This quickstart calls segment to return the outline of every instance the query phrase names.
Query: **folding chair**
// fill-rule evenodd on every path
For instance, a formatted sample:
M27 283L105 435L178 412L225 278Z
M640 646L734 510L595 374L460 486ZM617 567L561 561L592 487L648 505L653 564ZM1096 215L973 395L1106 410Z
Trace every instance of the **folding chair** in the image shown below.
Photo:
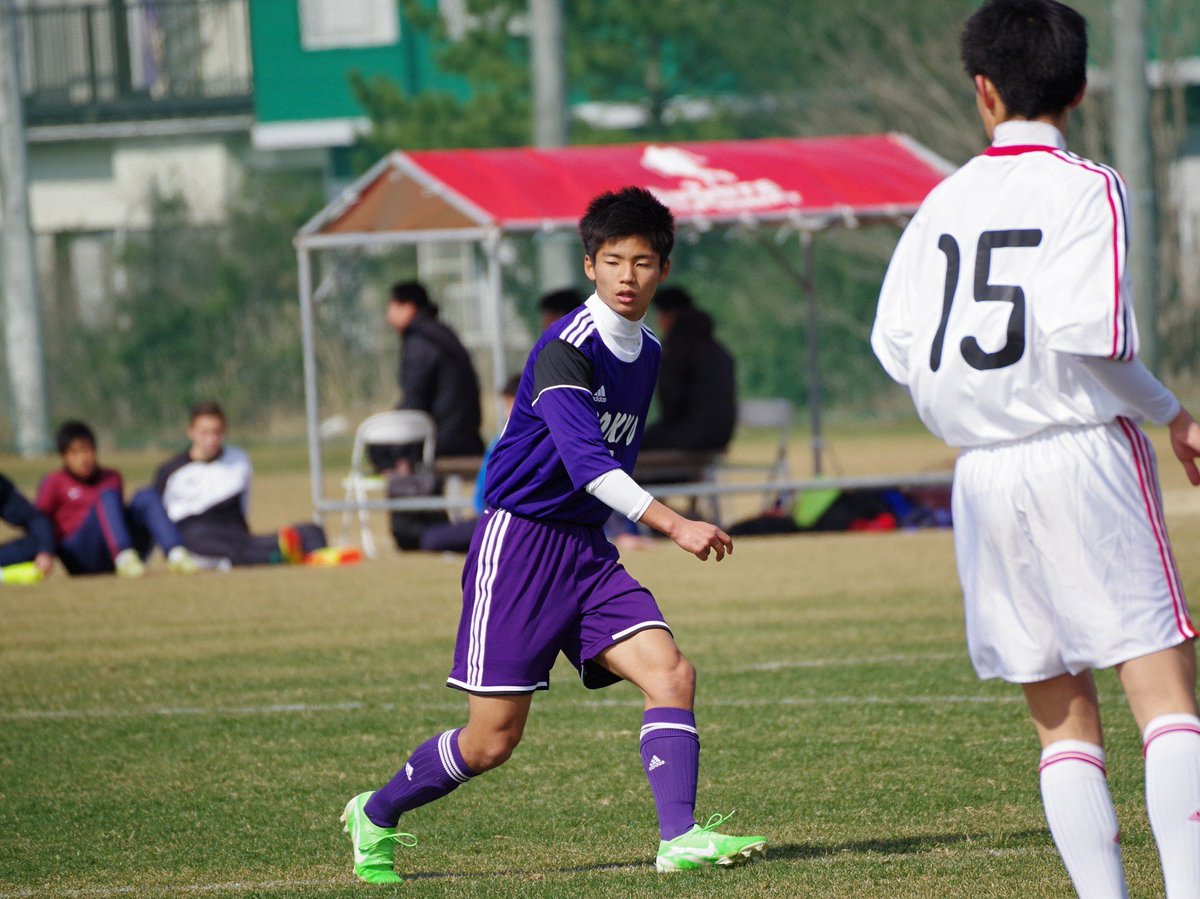
M365 506L369 490L386 490L386 478L364 471L369 446L422 443L422 463L425 468L432 469L436 445L436 423L428 413L417 410L392 410L371 415L360 424L356 432L352 452L350 471L344 482L347 507L344 512L342 526L342 542L346 540L354 510L358 513L361 546L365 555L374 559L377 555L375 543L371 530L369 510Z

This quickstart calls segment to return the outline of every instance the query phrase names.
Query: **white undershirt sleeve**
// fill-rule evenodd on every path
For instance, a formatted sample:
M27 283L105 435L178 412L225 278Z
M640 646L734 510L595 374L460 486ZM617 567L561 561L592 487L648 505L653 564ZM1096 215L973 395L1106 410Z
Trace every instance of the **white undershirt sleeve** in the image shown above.
M1125 361L1089 356L1076 356L1076 358L1098 383L1120 400L1138 412L1146 419L1158 425L1166 425L1177 416L1181 408L1180 402L1139 360Z
M585 491L632 521L638 521L653 500L652 496L620 468L615 468L597 477L584 486Z

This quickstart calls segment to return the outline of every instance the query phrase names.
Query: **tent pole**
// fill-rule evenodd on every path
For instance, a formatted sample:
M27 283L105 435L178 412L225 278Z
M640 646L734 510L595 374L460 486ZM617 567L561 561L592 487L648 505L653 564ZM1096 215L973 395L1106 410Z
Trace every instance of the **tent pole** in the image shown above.
M305 246L299 246L297 252L298 261L304 380L307 436L314 518L317 523L321 523L321 508L323 501L323 485L321 452L318 425L318 405L312 289L312 265L309 251Z
M495 408L497 430L504 425L505 410L502 392L507 376L504 329L501 301L502 289L501 274L502 270L499 254L501 232L494 228L483 241L487 261L488 297L492 336L493 397Z
M814 240L813 232L805 229L801 236L804 266L803 283L807 309L806 341L807 345L808 388L811 429L811 441L814 478L822 475L822 457L824 442L821 427L821 392L819 358L819 320L815 284L813 244Z
M808 386L808 398L812 436L811 440L814 478L822 475L822 460L824 440L821 430L821 412L818 329L819 320L815 284L814 253L813 249L814 231L804 230L799 233L802 249L802 268L797 268L772 240L757 232L753 235L759 244L792 279L801 289L806 305L806 362Z

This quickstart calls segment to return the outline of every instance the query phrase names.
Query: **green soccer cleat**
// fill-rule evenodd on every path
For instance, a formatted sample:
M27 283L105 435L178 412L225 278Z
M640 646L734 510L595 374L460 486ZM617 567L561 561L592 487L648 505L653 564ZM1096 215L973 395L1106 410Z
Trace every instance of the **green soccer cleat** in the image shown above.
M761 836L744 837L721 834L713 829L732 817L732 813L724 816L715 813L704 826L694 825L692 829L673 839L661 841L656 861L656 867L659 872L674 872L716 866L737 866L765 854L766 839Z
M200 565L194 556L184 546L175 546L168 554L167 561L169 570L176 574L194 574L200 570Z
M340 819L344 824L344 831L350 835L354 851L354 872L359 879L367 883L400 883L403 879L394 871L393 862L396 843L410 848L417 844L416 838L410 834L397 832L396 828L383 828L373 823L362 810L373 793L365 792L356 796L349 801Z
M136 550L128 548L119 552L114 559L114 567L118 576L129 578L141 578L145 573L145 565Z

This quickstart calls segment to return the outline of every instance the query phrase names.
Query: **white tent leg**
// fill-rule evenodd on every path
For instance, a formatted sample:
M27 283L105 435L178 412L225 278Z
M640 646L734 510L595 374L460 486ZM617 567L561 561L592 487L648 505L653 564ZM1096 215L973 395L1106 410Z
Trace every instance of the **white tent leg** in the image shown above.
M300 246L297 251L303 352L303 363L307 435L312 497L314 509L314 520L320 525L323 499L323 476L318 422L319 408L315 351L314 316L312 292L312 264L310 254L306 247Z
M804 230L801 236L804 270L803 278L807 309L806 340L807 345L808 389L811 427L811 444L814 478L823 475L822 460L824 441L822 430L822 408L819 357L819 312L816 294L813 249L814 237L812 231Z
M499 257L499 248L501 233L498 229L490 232L483 242L487 265L488 298L492 339L493 396L495 405L497 427L501 427L504 421L505 410L502 392L507 377L506 344L502 311L502 267Z

